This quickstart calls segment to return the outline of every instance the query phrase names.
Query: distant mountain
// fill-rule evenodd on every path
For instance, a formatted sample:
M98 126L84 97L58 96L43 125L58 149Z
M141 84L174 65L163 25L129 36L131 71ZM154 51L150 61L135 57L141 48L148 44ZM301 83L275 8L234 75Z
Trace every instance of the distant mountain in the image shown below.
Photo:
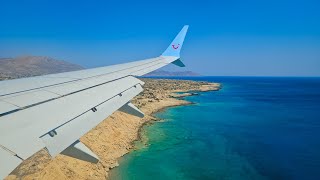
M159 70L160 71L155 71L147 74L143 76L200 76L200 74L190 71L181 71L173 72L169 71Z
M84 69L82 66L70 63L65 61L57 60L54 59L49 57L37 56L24 56L26 57L8 58L0 58L0 80L3 79L10 79L17 78L34 76L48 74L65 72Z
M0 58L0 80L35 76L48 74L65 72L84 69L82 66L70 63L65 61L53 59L53 58L42 56L23 56L25 57L9 58ZM147 74L144 76L200 76L199 74L191 71L180 71L176 72L160 70L156 71Z

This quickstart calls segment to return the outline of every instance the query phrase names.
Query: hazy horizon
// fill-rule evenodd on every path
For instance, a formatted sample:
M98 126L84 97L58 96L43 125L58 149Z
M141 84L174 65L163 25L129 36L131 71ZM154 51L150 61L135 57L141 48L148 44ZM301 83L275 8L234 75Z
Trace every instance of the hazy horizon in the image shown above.
M84 2L44 1L30 1L26 2L10 1L3 2L0 8L0 15L2 19L0 34L0 57L13 57L25 55L47 56L81 65L88 68L128 62L158 56L163 52L184 24L191 25L182 51L181 58L188 67L182 69L171 66L164 69L181 71L188 70L204 75L220 76L320 76L320 12L318 8L320 3L316 1L277 1L273 0L266 2L246 1L242 2L234 1L223 2L217 1L202 1L197 3L181 1L169 1L165 0L160 3L146 1L132 2L113 2L97 1L93 3Z

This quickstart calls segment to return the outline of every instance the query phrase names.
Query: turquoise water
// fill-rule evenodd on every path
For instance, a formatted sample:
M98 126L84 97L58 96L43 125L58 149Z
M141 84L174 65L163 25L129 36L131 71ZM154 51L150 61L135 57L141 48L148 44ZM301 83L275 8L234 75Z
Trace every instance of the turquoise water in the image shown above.
M169 108L157 114L162 121L149 125L144 128L145 135L142 142L137 143L137 150L130 153L120 160L120 166L112 170L111 177L115 179L219 179L232 179L236 180L247 179L320 179L320 78L249 78L227 77L205 77L203 78L190 78L194 80L203 80L223 83L223 88L218 92L210 92L202 93L198 96L187 97L186 99L196 103L192 105Z

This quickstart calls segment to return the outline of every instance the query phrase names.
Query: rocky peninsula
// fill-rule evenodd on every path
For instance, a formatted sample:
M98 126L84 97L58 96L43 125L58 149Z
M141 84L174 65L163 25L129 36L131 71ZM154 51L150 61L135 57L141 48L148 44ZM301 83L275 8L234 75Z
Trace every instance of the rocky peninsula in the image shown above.
M131 151L133 147L133 142L139 138L139 131L144 124L156 120L153 116L153 114L165 108L175 106L191 104L190 102L180 99L182 97L196 95L200 91L215 91L220 89L220 84L196 81L177 80L157 79L148 79L144 78L141 80L146 83L144 86L144 91L131 101L145 113L145 117L141 119L121 112L115 112L96 127L83 136L80 140L99 156L100 160L97 164L94 164L69 157L68 156L60 155L52 159L44 149L40 151L17 167L5 180L20 179L45 179L49 180L60 179L108 179L108 171L118 165L118 158Z

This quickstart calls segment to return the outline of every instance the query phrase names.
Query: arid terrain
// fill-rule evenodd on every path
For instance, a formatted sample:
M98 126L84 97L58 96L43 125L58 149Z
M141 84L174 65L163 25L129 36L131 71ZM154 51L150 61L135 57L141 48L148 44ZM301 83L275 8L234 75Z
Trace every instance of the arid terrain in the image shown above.
M161 70L158 70L151 72L143 76L150 77L156 77L156 76L160 77L173 76L177 77L186 76L190 77L191 76L199 76L201 75L197 73L192 71L169 71Z
M180 97L194 95L193 93L175 94L176 92L203 91L215 91L220 89L220 84L216 83L199 82L193 81L154 79L142 79L145 83L143 92L131 101L144 112L146 116L142 119L120 112L116 112L90 131L84 136L80 140L99 156L100 160L97 164L94 164L69 157L63 155L59 155L52 159L45 150L41 150L18 167L5 180L18 179L75 179L108 179L108 171L118 165L118 158L129 152L133 147L133 142L139 138L139 129L146 123L156 120L152 115L156 112L166 107L191 104L188 102L174 97Z

